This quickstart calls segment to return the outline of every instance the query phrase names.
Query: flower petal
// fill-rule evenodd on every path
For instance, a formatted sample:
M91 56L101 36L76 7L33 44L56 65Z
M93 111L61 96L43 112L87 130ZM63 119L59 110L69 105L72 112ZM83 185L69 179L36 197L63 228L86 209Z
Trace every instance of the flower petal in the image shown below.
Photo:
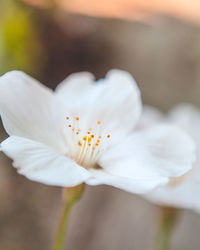
M58 96L69 104L71 103L71 100L76 106L76 104L80 99L84 95L88 95L86 94L90 91L95 79L94 80L94 76L91 73L87 72L80 72L78 73L74 73L69 76L60 83L55 90Z
M28 179L46 184L51 185L68 187L77 185L85 181L91 174L85 169L76 164L75 162L68 158L58 153L49 147L41 143L36 142L25 138L14 136L12 136L7 139L1 143L1 150L8 156L13 159L13 166L17 168L19 173L27 177Z
M24 73L19 71L12 71L7 73L0 78L0 113L4 126L6 130L9 135L15 135L39 141L43 143L49 144L58 148L63 147L63 143L62 138L57 127L60 124L56 124L56 120L55 116L56 110L53 94L51 90L41 84L36 80L30 77Z
M178 105L170 111L169 115L166 118L166 120L174 124L175 124L185 130L193 139L196 142L197 146L198 154L200 154L200 134L199 130L200 126L200 111L194 106L190 104L183 103Z
M105 79L99 80L96 84L92 84L93 80L92 76L88 73L84 73L74 74L61 83L56 90L56 95L62 104L65 115L74 116L80 116L80 123L83 119L81 126L87 129L90 127L95 126L97 120L101 120L102 127L106 129L109 133L113 132L126 133L133 129L137 122L141 113L141 99L140 92L135 81L129 73L119 70L112 70L107 74Z
M192 137L195 142L197 146L197 159L192 170L182 178L182 177L175 179L176 185L172 185L170 184L156 189L145 196L149 200L157 204L190 209L200 212L200 201L199 197L200 187L200 136L199 132L200 124L200 112L194 105L183 103L185 104L180 104L171 110L168 116L164 117L166 121L173 123L182 128Z
M144 129L149 128L153 126L160 124L158 123L163 123L164 119L164 116L162 112L158 109L152 106L146 105L144 105L141 116L139 122L137 126L137 129Z
M129 176L123 177L125 176L120 176L106 172L105 170L92 170L94 169L90 170L93 176L94 177L89 179L85 182L89 185L99 185L104 184L118 188L128 192L142 194L146 193L155 188L155 186L162 185L166 184L168 182L168 178L158 178L152 179L154 178L150 178L144 179L146 178L140 179Z
M103 172L108 175L112 176L112 178L104 178L97 176L92 180L86 183L94 185L97 184L108 184L110 180L112 182L109 184L127 190L127 185L125 179L132 181L133 192L141 193L166 182L171 177L181 176L192 168L192 164L195 158L194 153L195 149L193 141L186 134L176 127L161 125L150 129L135 133L121 143L105 151L100 158L99 165L103 167ZM123 178L120 185L119 178Z
M145 196L146 199L156 204L181 208L191 209L199 213L200 213L200 201L199 197L200 189L200 171L199 164L188 174L189 175L184 178L184 180L175 186L167 185L158 188L149 193Z

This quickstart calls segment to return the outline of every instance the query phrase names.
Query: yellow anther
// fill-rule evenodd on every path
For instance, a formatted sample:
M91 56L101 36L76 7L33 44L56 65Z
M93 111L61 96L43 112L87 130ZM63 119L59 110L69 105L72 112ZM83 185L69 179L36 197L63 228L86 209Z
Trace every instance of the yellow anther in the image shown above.
M88 134L90 134L89 130L87 133Z
M76 135L80 134L78 133L80 132L76 132Z
M108 133L107 138L110 138L110 134L109 135Z
M88 137L88 142L91 142L91 137Z
M89 146L91 146L90 142L88 145Z
M95 145L96 147L100 145L98 144L97 142Z
M78 116L74 118L76 119L74 120L77 120L78 122L79 118Z
M89 131L92 131L92 128L89 128Z
M101 123L101 121L97 121L97 124L100 125Z
M92 133L90 137L93 138L94 138L94 135Z
M69 127L71 127L70 123L68 126Z
M67 115L66 120L69 120L69 117Z
M81 148L82 144L79 140L78 145L79 146L80 146Z
M85 136L82 138L85 142L87 140L87 136Z
M100 141L98 138L96 142L99 143Z

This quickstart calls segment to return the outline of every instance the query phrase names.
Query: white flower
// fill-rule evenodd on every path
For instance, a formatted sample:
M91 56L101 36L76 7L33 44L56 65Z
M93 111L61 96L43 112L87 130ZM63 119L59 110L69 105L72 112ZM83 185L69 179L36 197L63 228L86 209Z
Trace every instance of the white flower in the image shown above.
M37 81L23 73L17 71L9 72L0 78L0 112L4 126L10 137L1 143L1 150L13 160L13 164L19 173L32 180L47 184L67 187L76 185L84 182L90 185L108 184L130 192L143 193L168 182L169 178L180 176L190 170L194 157L194 145L190 138L180 130L171 126L161 126L141 132L132 132L138 122L141 112L141 101L140 92L134 80L129 73L118 70L112 70L107 74L105 79L95 82L93 77L89 72L73 74L66 79L56 88L55 92L42 85Z
M200 111L192 105L186 104L181 104L176 107L166 116L165 116L157 110L151 107L147 107L144 112L142 118L142 127L144 126L146 120L146 126L150 125L151 126L156 123L163 122L163 121L175 124L182 128L193 138L196 143L197 149L197 158L193 168L191 171L181 177L176 178L172 178L168 185L163 186L158 188L146 195L147 199L157 204L182 208L192 209L196 211L200 212Z

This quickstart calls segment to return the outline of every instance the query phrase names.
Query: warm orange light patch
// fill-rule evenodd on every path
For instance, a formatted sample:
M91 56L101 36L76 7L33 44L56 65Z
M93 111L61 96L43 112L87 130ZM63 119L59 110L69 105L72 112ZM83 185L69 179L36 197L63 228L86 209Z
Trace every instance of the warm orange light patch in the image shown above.
M192 21L199 22L200 20L199 10L200 10L200 0L168 0L166 1L160 0L108 0L110 1L104 0L75 0L71 1L67 0L55 0L55 3L58 7L63 8L67 11L77 13L93 16L104 17L112 17L117 18L139 20L143 20L148 18L154 14L162 14L169 15L175 17ZM24 1L36 5L43 7L49 7L53 6L51 2L46 0L23 0Z

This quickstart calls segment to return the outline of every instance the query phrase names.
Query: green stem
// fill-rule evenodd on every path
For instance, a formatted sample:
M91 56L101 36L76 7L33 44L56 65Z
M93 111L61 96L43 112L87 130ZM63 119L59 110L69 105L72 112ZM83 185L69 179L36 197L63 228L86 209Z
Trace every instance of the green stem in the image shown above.
M160 213L159 230L157 235L156 244L156 250L170 250L170 245L171 235L173 231L174 227L174 226L176 222L178 211L176 208L168 207L160 207Z
M67 229L68 219L72 208L74 204L73 203L69 204L68 205L65 201L63 212L62 212L60 220L57 234L55 244L53 250L62 250L63 248L64 243L65 235Z
M53 250L64 250L64 246L65 236L67 229L68 221L70 214L71 211L73 207L80 199L83 193L84 189L84 185L82 184L75 187L69 188L64 189L63 196L65 201L63 210L61 214L60 221L58 226L58 230L56 236L55 242L54 245Z

